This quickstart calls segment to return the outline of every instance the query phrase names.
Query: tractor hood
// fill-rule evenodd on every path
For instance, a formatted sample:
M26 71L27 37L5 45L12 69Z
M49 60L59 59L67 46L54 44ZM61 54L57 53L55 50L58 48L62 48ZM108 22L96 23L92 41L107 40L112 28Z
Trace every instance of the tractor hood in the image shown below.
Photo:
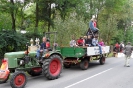
M24 57L25 53L25 51L20 51L18 52L13 52L5 53L4 58L9 58L7 59L13 58L11 59L16 58L20 58ZM36 53L36 51L31 51L31 53L30 51L28 55L31 57L35 57Z

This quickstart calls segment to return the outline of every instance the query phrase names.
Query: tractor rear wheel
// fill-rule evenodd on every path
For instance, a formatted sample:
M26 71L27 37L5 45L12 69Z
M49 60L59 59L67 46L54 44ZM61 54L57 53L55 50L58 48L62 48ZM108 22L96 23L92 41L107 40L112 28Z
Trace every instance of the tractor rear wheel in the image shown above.
M105 64L105 56L102 56L99 61L99 62L101 65Z
M30 74L32 76L37 76L41 75L42 71L42 68L40 67L35 67L37 68L33 68L29 71L27 71L29 75Z
M81 60L80 64L80 68L83 70L84 70L88 69L89 65L89 61L86 59L82 60Z
M42 71L43 75L45 75L47 79L54 80L52 79L57 79L60 75L62 71L63 63L62 62L62 58L58 55L54 55L56 54L52 55L49 57L49 59L44 60L42 67Z
M0 84L7 82L7 81L9 78L10 74L9 74L6 79L2 80L0 80Z
M24 86L25 86L27 82L27 78L25 73L21 71L22 72L19 71L17 72L15 72L12 76L10 82L11 87L14 88L24 88Z

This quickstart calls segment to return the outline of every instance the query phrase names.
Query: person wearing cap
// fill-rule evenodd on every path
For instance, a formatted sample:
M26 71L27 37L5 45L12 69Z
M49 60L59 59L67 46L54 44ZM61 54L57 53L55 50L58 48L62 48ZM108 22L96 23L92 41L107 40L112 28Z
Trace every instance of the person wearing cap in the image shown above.
M98 30L97 26L96 28L95 18L92 18L89 23L89 27L93 32L97 32ZM95 25L95 26L94 27L94 25Z
M124 49L125 57L126 57L125 60L125 65L124 66L126 67L130 67L129 62L133 49L133 47L132 47L130 42L128 42Z

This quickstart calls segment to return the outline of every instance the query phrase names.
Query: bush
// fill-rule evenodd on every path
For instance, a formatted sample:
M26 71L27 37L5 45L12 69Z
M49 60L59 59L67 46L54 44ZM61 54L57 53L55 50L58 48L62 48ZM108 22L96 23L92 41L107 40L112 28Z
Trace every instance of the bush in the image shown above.
M9 30L4 30L6 31L0 31L0 56L2 56L7 52L9 52L22 51L26 49L25 45L28 41L29 43L31 38L35 39L37 36L37 38L41 38L41 34L32 33L28 33L24 34L14 32Z
M22 34L7 30L5 31L0 31L0 36L1 34L0 39L0 51L3 56L5 52L17 51L20 50L24 49L25 45L27 41L26 37Z

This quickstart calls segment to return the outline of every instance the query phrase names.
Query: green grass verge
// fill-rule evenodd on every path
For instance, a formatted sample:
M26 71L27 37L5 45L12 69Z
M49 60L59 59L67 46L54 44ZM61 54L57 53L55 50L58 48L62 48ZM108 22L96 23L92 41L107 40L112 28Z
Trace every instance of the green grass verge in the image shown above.
M113 57L113 52L112 52L110 53L109 53L108 57Z

